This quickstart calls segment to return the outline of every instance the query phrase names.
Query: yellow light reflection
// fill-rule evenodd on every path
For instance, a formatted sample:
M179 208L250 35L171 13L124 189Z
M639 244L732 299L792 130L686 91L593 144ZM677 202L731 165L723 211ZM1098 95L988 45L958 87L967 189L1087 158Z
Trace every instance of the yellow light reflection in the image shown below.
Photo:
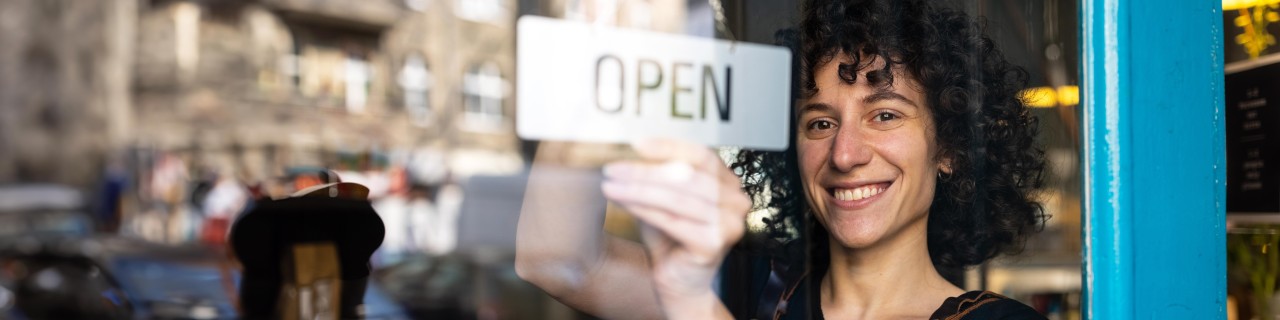
M1044 86L1046 87L1039 87L1027 88L1020 93L1021 98L1026 106L1036 108L1050 108L1060 106L1073 106L1079 104L1079 91L1078 86L1064 86L1056 88Z
M1035 87L1023 90L1021 94L1023 102L1029 107L1044 108L1054 107L1057 105L1056 92L1050 87Z
M1057 93L1058 98L1058 102L1060 106L1073 106L1078 104L1080 99L1079 90L1078 86L1063 86L1058 88Z
M1258 0L1248 1L1240 0L1238 1L1224 1L1224 8L1224 12L1231 10L1238 11L1238 16L1231 20L1235 27L1239 29L1240 33L1235 35L1234 42L1243 47L1251 59L1255 59L1266 53L1267 49L1276 44L1275 36L1268 31L1270 25L1280 21L1280 13L1276 13L1280 8L1280 0Z
M1233 10L1256 7L1256 6L1260 6L1280 3L1280 0L1222 0L1223 10Z

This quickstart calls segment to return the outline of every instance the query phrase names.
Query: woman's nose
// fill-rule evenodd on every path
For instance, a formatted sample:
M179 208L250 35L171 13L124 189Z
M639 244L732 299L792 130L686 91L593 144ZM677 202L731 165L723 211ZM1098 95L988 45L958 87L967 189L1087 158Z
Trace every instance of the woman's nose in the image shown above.
M860 129L853 126L842 126L837 133L832 145L831 158L832 166L837 170L843 172L848 172L861 165L868 163L872 158L872 151L866 139L866 135L863 134Z

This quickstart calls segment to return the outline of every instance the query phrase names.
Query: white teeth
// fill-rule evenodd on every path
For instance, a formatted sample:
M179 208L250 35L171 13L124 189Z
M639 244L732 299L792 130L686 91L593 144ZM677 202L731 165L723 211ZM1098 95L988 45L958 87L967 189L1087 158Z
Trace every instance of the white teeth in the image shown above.
M838 190L837 189L836 194L837 199L844 201L848 201L852 200L853 196L852 192L849 190Z
M846 201L855 201L865 199L876 195L884 191L884 188L873 186L865 186L854 189L835 189L834 195L837 200Z

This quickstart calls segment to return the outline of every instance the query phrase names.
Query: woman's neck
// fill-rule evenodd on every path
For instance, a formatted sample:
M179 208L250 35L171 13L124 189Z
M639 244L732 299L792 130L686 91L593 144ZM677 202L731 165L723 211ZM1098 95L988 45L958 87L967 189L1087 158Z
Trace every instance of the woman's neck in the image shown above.
M934 267L928 252L925 218L918 223L909 225L899 232L868 247L856 249L843 247L834 237L830 239L830 263L826 276L821 283L821 298L824 315L828 318L855 319L879 319L883 318L928 316L948 297L960 295L964 291L946 281Z

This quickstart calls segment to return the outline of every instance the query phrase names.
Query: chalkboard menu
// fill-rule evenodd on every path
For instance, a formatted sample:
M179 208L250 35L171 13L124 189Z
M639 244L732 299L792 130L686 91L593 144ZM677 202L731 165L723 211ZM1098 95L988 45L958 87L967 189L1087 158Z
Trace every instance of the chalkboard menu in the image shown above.
M1237 71L1229 69L1225 79L1227 158L1227 211L1235 213L1280 213L1280 64L1274 59L1267 59L1273 61Z

